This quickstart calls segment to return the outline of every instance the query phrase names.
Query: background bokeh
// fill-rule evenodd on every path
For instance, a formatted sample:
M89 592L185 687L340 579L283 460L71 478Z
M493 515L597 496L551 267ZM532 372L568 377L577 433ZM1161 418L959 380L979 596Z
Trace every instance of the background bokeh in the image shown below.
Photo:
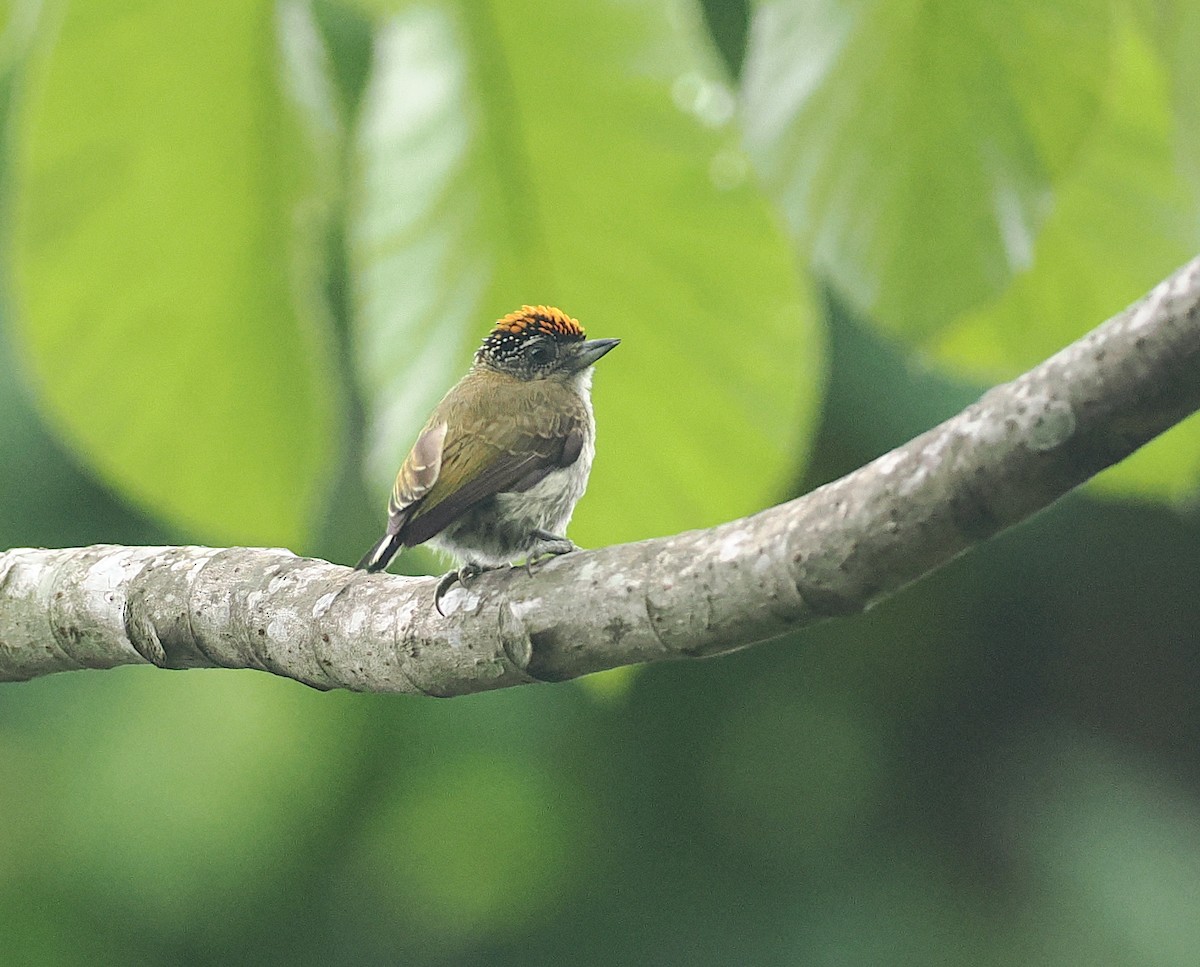
M282 0L219 5L115 0L8 1L0 36L4 253L0 285L0 547L125 543L269 543L351 564L377 536L390 477L419 425L495 318L524 302L554 302L623 346L597 369L598 461L571 535L592 546L711 525L811 489L920 432L1105 319L1200 250L1200 7L1188 0L777 0L773 2ZM264 674L131 668L0 686L0 964L933 964L1194 965L1200 946L1200 520L1195 509L1200 427L1193 419L1059 505L871 611L721 659L661 666L448 701L318 692ZM439 567L420 550L400 562L411 573Z

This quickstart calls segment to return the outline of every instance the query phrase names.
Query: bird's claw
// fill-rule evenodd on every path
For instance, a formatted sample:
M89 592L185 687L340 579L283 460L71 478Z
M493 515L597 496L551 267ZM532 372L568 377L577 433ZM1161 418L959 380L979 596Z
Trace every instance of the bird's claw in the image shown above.
M535 553L530 554L525 560L525 568L529 577L533 576L535 570L551 558L572 552L578 549L574 543L568 539L545 531L535 531L534 536L543 542L537 549Z
M525 560L524 565L527 574L532 577L536 569L550 559L577 550L577 546L569 539L544 531L534 531L533 536L542 542ZM435 591L435 608L440 615L445 616L441 603L443 596L457 583L465 588L468 582L485 571L498 569L497 567L468 562L457 569L449 571L441 577Z
M460 581L458 570L451 570L442 576L435 591L435 608L439 615L445 617L445 613L442 608L441 604L441 600L445 593L456 583Z
M440 604L443 597L456 583L466 588L468 582L486 570L493 570L493 568L473 563L467 563L455 570L451 570L442 576L435 591L435 608L440 615L446 616Z

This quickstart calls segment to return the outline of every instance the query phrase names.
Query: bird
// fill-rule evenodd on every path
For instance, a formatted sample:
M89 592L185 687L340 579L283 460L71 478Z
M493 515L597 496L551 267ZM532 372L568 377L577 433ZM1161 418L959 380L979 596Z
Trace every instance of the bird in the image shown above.
M388 504L386 532L358 563L357 569L375 573L385 569L399 550L425 544L450 555L458 566L442 577L435 592L434 607L442 614L441 598L456 582L464 585L480 573L524 560L531 575L534 562L577 549L564 532L586 488L595 453L595 424L591 395L593 364L619 344L619 339L588 339L578 321L554 306L526 306L499 319L475 352L472 366L435 407L398 471Z

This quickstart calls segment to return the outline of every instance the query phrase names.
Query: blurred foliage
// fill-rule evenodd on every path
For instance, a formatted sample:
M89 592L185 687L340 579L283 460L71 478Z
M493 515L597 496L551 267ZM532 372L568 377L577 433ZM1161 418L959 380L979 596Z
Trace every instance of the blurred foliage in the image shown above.
M1038 241L1038 260L1000 299L964 315L930 344L935 355L957 370L971 372L987 382L1009 377L1030 367L1079 335L1081 318L1099 319L1142 295L1162 274L1164 265L1181 264L1197 252L1198 195L1174 155L1169 74L1145 38L1129 27L1121 33L1110 82L1108 111L1093 144L1070 175L1060 182L1056 207ZM1100 477L1098 485L1132 494L1182 497L1194 490L1200 463L1200 421L1193 419L1158 439L1135 457Z
M591 545L708 525L817 485L922 431L1120 309L1200 248L1200 122L1195 95L1200 18L1188 1L852 0L522 2L285 0L216 7L110 0L9 1L0 11L0 197L8 233L0 293L0 547L108 542L274 542L348 562L377 534L388 479L430 404L463 368L492 319L524 302L560 302L595 333L625 340L596 377L600 457L572 535ZM0 687L0 963L325 964L1192 964L1200 919L1200 648L1200 524L1193 505L1200 445L1194 420L1100 479L1111 501L1078 495L869 613L717 661L628 671L591 691L568 684L445 702L315 692L262 674L131 669ZM438 566L415 552L400 567Z
M332 387L327 371L328 346L317 330L319 265L313 256L312 165L304 161L305 142L279 89L273 3L264 1L227 7L220 17L199 5L70 3L56 30L47 30L28 62L26 96L13 126L13 276L17 327L46 413L87 460L115 486L167 519L177 520L212 541L301 542L330 462ZM152 42L173 35L179 43Z
M736 101L701 40L699 16L668 18L653 4L564 5L553 0L475 6L446 3L384 3L374 60L357 124L355 190L347 234L356 294L356 363L369 416L366 461L369 481L385 493L396 473L399 441L411 441L479 338L481 322L529 301L567 306L599 335L614 333L636 348L619 366L601 368L594 395L603 420L603 447L622 453L627 463L599 461L574 531L586 543L633 540L717 522L752 511L781 496L807 448L822 385L821 332L785 238L752 180L731 122ZM645 488L627 470L631 464L663 486ZM728 472L744 464L756 466L753 476Z
M806 254L858 303L884 323L918 335L939 328L963 310L998 292L1031 261L1033 244L1056 182L1075 160L1081 143L1097 120L1109 71L1111 5L1087 0L1012 0L1000 6L989 0L931 3L926 0L779 0L758 6L743 76L747 143Z

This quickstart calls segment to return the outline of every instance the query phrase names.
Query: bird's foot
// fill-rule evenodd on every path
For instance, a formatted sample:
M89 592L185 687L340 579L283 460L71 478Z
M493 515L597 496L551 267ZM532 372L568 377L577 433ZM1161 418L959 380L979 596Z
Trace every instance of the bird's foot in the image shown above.
M467 562L455 570L450 571L443 575L435 591L435 608L441 616L446 616L441 606L441 599L456 583L461 585L465 589L468 583L480 574L486 571L497 569L501 566L487 566L471 562Z
M528 575L532 577L536 568L552 558L578 550L577 546L567 538L540 529L533 531L532 536L540 542L525 560L525 568Z

